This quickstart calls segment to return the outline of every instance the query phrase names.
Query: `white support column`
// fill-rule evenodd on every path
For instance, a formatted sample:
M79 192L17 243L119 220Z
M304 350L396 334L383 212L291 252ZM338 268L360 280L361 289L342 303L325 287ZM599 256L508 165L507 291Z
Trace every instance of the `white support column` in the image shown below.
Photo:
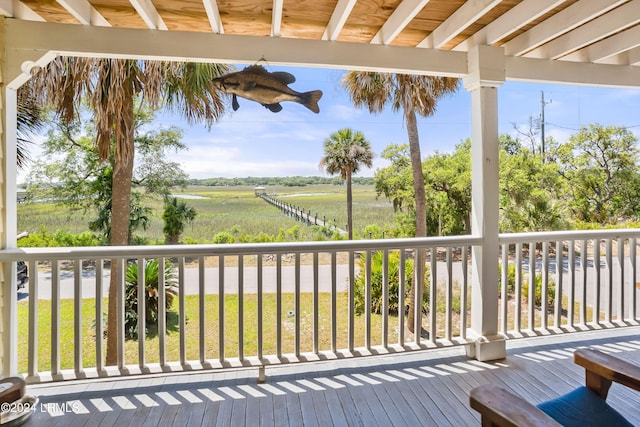
M16 184L16 145L15 140L17 107L16 106L16 91L8 87L7 58L4 34L4 19L0 19L0 248L16 247L16 198L15 194ZM11 268L11 263L1 263L0 268L0 317L2 321L0 328L0 364L1 368L0 377L17 374L17 290L14 269Z
M497 89L505 81L505 60L503 48L480 45L470 49L468 55L469 74L464 79L465 88L471 92L472 112L472 234L483 238L482 246L474 246L472 250L472 287L471 326L467 336L476 341L467 346L467 355L481 361L500 359L506 356L505 338L498 333L498 271L499 255L498 232L499 202L499 183L498 114Z
M45 65L55 57L55 53L23 49L14 49L8 44L6 36L5 19L0 16L0 249L15 248L17 244L17 209L16 186L17 169L16 160L17 151L16 138L17 114L17 88L30 78L30 71L34 66ZM17 374L18 347L17 342L17 287L15 269L11 263L0 263L0 378Z
M3 116L1 133L2 147L2 169L0 191L0 214L1 218L0 239L2 248L16 248L17 209L16 184L16 133L17 111L17 91L2 85L0 97L2 116ZM2 263L2 284L3 290L2 315L3 323L2 334L4 351L2 352L3 360L3 377L17 374L18 347L17 342L17 287L15 267L12 267L12 263Z

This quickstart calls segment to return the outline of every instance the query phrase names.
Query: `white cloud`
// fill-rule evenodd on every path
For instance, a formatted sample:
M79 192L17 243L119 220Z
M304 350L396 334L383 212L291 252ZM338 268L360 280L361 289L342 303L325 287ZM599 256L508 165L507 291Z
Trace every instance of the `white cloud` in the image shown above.
M193 178L228 177L262 176L323 175L319 168L317 162L301 160L290 160L284 156L280 159L258 159L248 158L238 147L194 147L188 151L180 154L176 159L183 167L186 172Z

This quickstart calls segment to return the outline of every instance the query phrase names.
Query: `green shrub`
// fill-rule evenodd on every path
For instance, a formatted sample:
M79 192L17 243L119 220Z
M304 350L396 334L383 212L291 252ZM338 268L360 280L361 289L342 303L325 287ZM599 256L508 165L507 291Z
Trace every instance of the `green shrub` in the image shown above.
M224 244L233 243L235 240L234 236L229 233L225 232L220 232L215 235L213 239L213 243L218 244Z
M381 239L383 234L383 230L382 229L379 225L374 224L370 224L366 226L362 232L363 238L368 239Z
M535 280L536 283L535 288L535 305L539 307L542 305L542 275L536 275ZM548 304L553 304L555 297L555 281L549 280L547 285L548 299ZM522 290L522 294L524 299L528 300L529 292L529 287L528 278L523 281Z
M515 264L509 264L507 274L507 294L512 297L515 293L515 276L516 268ZM542 276L538 273L535 278L536 283L535 296L535 306L542 306ZM522 282L522 288L521 293L524 300L528 300L529 292L529 275L524 275ZM555 282L552 280L548 280L548 298L549 304L553 303L555 299ZM501 292L502 286L502 266L500 263L499 268L499 292Z
M252 237L251 242L256 243L268 243L273 242L273 240L272 236L271 236L266 233L262 232L257 235Z
M18 240L18 247L64 247L87 246L99 246L103 243L101 239L95 235L89 232L84 232L77 234L73 234L69 232L58 230L52 234L48 232L42 227L39 232L30 233L29 235Z
M515 290L515 274L516 270L515 265L510 263L507 270L507 295L513 295ZM500 262L499 267L499 284L498 291L501 293L503 276L502 271L502 265Z
M128 264L126 269L125 302L125 335L127 339L136 339L138 335L138 262ZM157 324L158 318L158 301L159 292L158 288L159 278L159 265L156 259L146 261L144 266L145 290L145 325ZM172 306L174 298L178 294L176 285L175 287L176 277L175 272L169 262L165 264L165 269L164 273L165 281L165 293L166 309L169 310Z
M377 314L382 314L383 302L383 251L376 251L372 253L371 264L371 301L372 313ZM388 306L389 314L397 316L400 305L398 299L399 275L400 251L392 251L388 253L388 270L387 274L389 287L389 299ZM355 310L355 314L363 314L365 310L365 292L366 272L365 268L366 260L366 254L362 254L358 260L359 272L355 278L354 300ZM411 258L405 258L405 292L404 301L402 301L402 308L406 313L407 307L407 298L413 286L414 266L414 260ZM423 311L427 311L429 299L428 288L428 266L425 270L425 290L423 294Z

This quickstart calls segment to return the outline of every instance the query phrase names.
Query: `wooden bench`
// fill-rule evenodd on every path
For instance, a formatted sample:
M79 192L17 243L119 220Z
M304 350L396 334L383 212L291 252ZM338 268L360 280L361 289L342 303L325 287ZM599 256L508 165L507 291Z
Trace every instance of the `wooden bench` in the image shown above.
M508 391L492 384L485 384L470 390L470 406L481 414L482 427L523 426L521 427L573 425L587 427L591 421L593 424L606 422L608 426L631 425L621 415L606 403L606 397L613 381L640 392L640 367L631 363L594 349L579 349L574 354L574 363L585 368L585 386L577 389L563 396L536 406Z

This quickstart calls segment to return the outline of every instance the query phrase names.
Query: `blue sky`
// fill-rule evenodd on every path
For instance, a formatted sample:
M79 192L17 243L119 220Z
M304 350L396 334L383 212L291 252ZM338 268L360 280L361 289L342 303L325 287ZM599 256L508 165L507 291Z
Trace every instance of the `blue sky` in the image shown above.
M253 101L239 98L240 107L235 113L230 110L209 132L201 126L190 127L165 114L159 122L163 125L176 124L185 130L184 140L190 150L178 154L178 159L191 178L261 176L326 175L317 167L323 152L323 142L331 133L346 127L361 131L370 142L377 157L373 168L361 170L358 176L372 176L375 169L386 165L380 154L389 143L406 143L407 139L402 114L388 111L373 116L366 110L354 108L339 83L344 70L282 67L268 67L269 71L285 70L295 75L297 79L290 87L301 92L320 88L324 93L320 103L320 113L316 115L297 103L285 102L280 113L272 113ZM596 123L630 127L640 137L640 90L599 88L507 82L499 90L499 128L501 133L515 133L514 124L528 129L529 117L538 118L541 108L540 97L543 90L546 100L551 102L545 109L546 135L563 142L581 126ZM457 143L470 136L471 121L470 95L461 85L457 94L441 99L435 116L418 119L420 140L423 157L437 150L441 152L451 151Z
M339 82L345 70L266 66L269 71L289 71L298 79L289 87L301 92L317 89L323 90L319 114L314 114L303 106L292 102L284 102L282 112L272 113L253 101L239 98L240 109L234 112L229 107L229 112L209 130L202 126L189 126L178 118L166 113L158 114L155 126L166 127L176 125L184 130L184 142L190 149L176 154L176 159L192 178L264 176L327 176L317 165L323 153L323 142L331 133L346 127L361 131L370 142L376 155L373 168L362 170L357 176L373 176L375 169L387 165L379 154L391 143L407 143L402 113L395 113L389 110L373 116L367 110L354 108ZM616 89L506 82L499 90L499 129L501 133L515 133L514 124L528 130L530 116L539 118L541 90L545 92L545 99L552 102L546 106L546 134L561 142L565 141L582 126L597 122L604 125L627 126L640 138L640 89ZM461 86L456 94L442 99L434 116L427 118L418 118L420 140L423 157L436 151L444 152L451 151L457 143L470 136L471 121L470 94Z

